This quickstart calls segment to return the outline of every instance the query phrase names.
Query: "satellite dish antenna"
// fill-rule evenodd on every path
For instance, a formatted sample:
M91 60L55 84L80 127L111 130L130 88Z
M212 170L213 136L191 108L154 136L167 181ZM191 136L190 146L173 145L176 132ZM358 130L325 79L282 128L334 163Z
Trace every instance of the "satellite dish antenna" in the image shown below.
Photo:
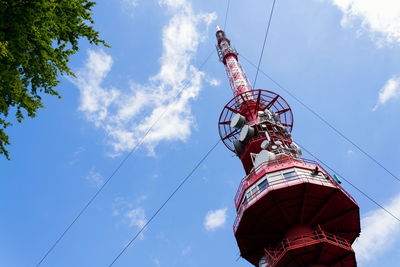
M271 152L266 150L262 150L259 154L256 154L254 162L254 166L256 169L262 164L269 161L275 160L276 156L275 154Z
M239 140L239 141L243 142L247 140L253 136L254 134L254 128L250 126L246 125L244 125L240 133Z
M246 121L245 117L238 113L236 114L235 114L231 120L230 126L233 128L239 129L243 127L244 126Z
M244 144L240 142L240 141L236 139L236 140L233 141L233 144L236 154L239 155L243 152L244 148Z
M272 112L271 111L271 115L274 121L275 119L276 122L280 122L280 115L276 114L278 113Z
M261 146L260 144L261 149L266 149L268 147L269 143L269 141L268 140L264 140L261 144Z

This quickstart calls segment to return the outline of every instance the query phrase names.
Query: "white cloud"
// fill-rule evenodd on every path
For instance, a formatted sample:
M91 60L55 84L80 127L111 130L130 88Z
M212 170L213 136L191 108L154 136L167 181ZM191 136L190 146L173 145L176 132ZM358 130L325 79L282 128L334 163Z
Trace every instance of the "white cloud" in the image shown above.
M397 98L400 96L400 77L396 77L394 76L386 82L386 83L382 88L379 93L378 99L377 103L373 109L373 111L377 111L376 110L379 106L384 104L388 102L389 100Z
M134 209L134 208L139 206L144 202L147 200L148 196L146 195L139 195L139 196L133 199L129 198L130 199L123 197L117 197L114 199L113 206L113 210L112 212L114 216L118 216L119 215L124 214L128 211Z
M150 78L146 84L131 83L130 90L121 90L111 87L105 87L103 83L111 69L113 62L112 57L101 50L97 51L89 50L85 68L77 72L77 78L74 82L81 92L79 109L83 112L86 118L105 131L110 138L108 142L113 148L113 156L131 149L140 142L141 138L163 113L162 118L147 136L144 143L151 153L159 142L164 140L171 141L185 141L190 136L194 123L190 105L192 100L197 98L205 75L190 63L196 54L199 44L204 41L209 24L216 19L216 15L212 13L205 13L195 14L188 0L160 0L159 4L168 9L171 14L171 18L168 23L163 29L162 36L163 51L160 60L160 71Z
M207 231L212 231L223 226L225 224L227 217L227 208L223 208L221 209L216 210L212 211L209 211L206 215L204 222L204 226Z
M142 206L142 203L147 199L147 195L142 195L132 200L122 197L118 197L114 199L112 211L112 215L119 219L117 225L121 224L136 228L139 230L146 225L147 221L145 210ZM139 235L140 239L144 239L143 232Z
M375 40L379 47L385 44L398 43L400 44L400 6L398 0L329 0L343 12L343 16L341 23L343 27L347 27L352 26L356 23L360 23L361 28L359 32L360 33L367 31L371 32L371 37Z
M81 147L79 147L73 152L72 157L72 158L69 162L70 165L73 165L77 163L79 159L81 154L84 152L85 152L85 148Z
M349 156L353 155L354 153L354 151L350 149L346 151L346 155Z
M400 237L400 223L380 208L368 213L361 221L362 231L360 236L356 241L353 247L354 247L358 261L363 262L373 261L383 254L385 251L389 250ZM384 207L395 215L395 216L400 217L400 193L387 205Z
M221 82L221 81L214 78L212 78L208 80L208 83L212 86L216 87L220 86Z
M126 212L124 216L128 219L129 225L129 226L134 227L141 228L145 226L147 222L144 209L140 207L129 210L129 211Z
M93 185L99 188L104 184L104 179L102 175L93 167L89 170L89 171L85 178L88 181Z
M135 227L139 230L142 230L143 226L144 228L147 223L147 220L145 215L145 211L142 207L139 207L128 210L124 215L124 217L127 221L129 226L131 227ZM142 231L139 236L139 237L142 241L144 238L144 232Z
M186 0L160 0L157 2L161 5L164 5L168 7L176 8L184 6L186 4Z

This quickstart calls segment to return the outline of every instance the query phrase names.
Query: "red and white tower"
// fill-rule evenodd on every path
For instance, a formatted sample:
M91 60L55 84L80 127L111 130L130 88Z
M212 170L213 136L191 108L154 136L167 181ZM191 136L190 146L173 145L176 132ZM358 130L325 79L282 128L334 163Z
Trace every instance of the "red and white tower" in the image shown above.
M237 216L234 226L234 232L242 257L255 266L266 267L293 267L304 266L311 267L336 266L349 267L356 266L355 254L351 246L360 233L359 207L355 200L340 186L339 182L320 166L317 162L301 158L301 150L292 139L293 115L291 109L285 100L276 93L261 89L252 89L238 59L238 53L230 46L230 41L222 30L218 28L216 34L218 55L225 66L234 97L222 110L219 120L219 134L226 147L236 154L242 162L246 175L241 182L235 198Z

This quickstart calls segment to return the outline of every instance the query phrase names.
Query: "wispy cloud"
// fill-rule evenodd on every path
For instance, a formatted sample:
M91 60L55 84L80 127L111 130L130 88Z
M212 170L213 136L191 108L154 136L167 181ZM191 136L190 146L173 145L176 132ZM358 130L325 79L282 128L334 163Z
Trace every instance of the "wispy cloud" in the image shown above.
M205 40L208 27L216 18L215 13L195 13L187 0L163 0L158 3L172 15L168 23L163 29L162 34L163 51L160 60L160 70L156 75L149 77L148 82L144 84L132 83L130 90L121 90L111 87L105 87L103 83L112 68L113 58L102 50L94 51L89 49L87 61L84 68L77 72L77 78L74 82L81 92L80 105L79 109L83 112L86 118L105 131L110 138L108 142L113 148L113 155L117 155L121 152L132 149L139 142L141 138L163 113L163 119L159 121L157 125L147 136L144 143L151 153L159 142L164 140L171 141L185 141L190 135L195 122L191 110L191 102L199 95L205 75L191 64L200 43ZM176 97L183 88L185 89Z
M79 159L81 154L86 151L85 150L83 147L79 147L73 152L71 160L69 162L70 165L73 165L77 163Z
M224 226L225 223L227 218L227 208L224 208L216 210L210 211L206 214L206 216L204 222L204 226L207 231L212 231L223 226Z
M400 96L400 77L398 77L394 76L386 82L386 83L381 89L379 93L378 99L373 111L376 111L379 106L385 104L390 100L397 98Z
M378 0L380 1L372 0L329 0L343 12L343 16L341 23L343 27L350 27L356 24L360 25L359 33L365 32L369 32L371 36L379 46L383 46L385 44L400 43L400 6L398 0Z
M400 223L381 209L377 209L366 214L361 221L362 231L360 237L355 241L354 247L357 257L360 262L367 262L375 260L394 245L395 242L399 240L400 234ZM384 207L395 215L395 216L400 217L400 193Z
M100 188L104 183L104 179L102 175L93 167L89 170L89 171L87 175L85 177L86 180L89 181L90 184L98 188Z
M209 80L208 78L208 83L213 86L216 87L220 86L221 82L221 81L214 78L210 78Z
M143 228L146 225L147 221L145 210L142 206L143 202L147 199L148 196L142 195L131 201L125 198L121 197L116 198L113 204L112 215L119 218L119 222L129 227L133 227L139 229ZM141 233L140 238L143 239L144 237L143 233Z
M145 226L147 222L144 209L140 207L136 208L134 208L130 210L127 211L124 216L128 219L129 225L129 226L134 227L141 228Z

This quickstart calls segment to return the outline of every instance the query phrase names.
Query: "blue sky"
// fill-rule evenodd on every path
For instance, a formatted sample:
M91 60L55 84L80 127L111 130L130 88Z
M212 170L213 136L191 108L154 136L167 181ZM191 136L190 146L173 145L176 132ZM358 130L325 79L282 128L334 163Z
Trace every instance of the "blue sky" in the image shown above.
M96 27L113 48L96 48L82 41L81 51L72 58L70 65L78 75L77 79L63 79L58 88L63 100L45 96L46 108L40 111L38 117L13 126L9 131L11 138L11 161L1 160L0 209L3 215L0 224L0 266L34 266L89 199L160 114L165 114L140 148L132 155L86 212L48 257L42 266L107 266L218 138L217 123L219 113L232 96L223 66L214 53L202 70L198 68L215 46L214 29L217 24L223 26L227 1L155 0L99 0L94 10ZM400 83L400 4L394 1L336 0L284 0L277 3L261 67L268 74L371 154L398 176L400 172L398 161L400 126L398 122ZM244 173L240 162L221 143L182 189L114 266L250 266L243 259L236 261L238 252L232 229L235 216L233 200L238 185ZM400 184L335 133L287 94L260 73L256 86L279 93L288 101L294 113L295 122L293 134L295 139L396 215L400 217ZM400 258L400 225L344 182L343 186L359 201L362 218L362 233L355 246L360 266L396 266ZM257 64L265 31L267 11L273 1L256 0L244 1L231 0L226 32L238 52ZM242 59L243 66L250 80L254 79L255 69ZM185 83L187 87L177 99L173 98Z

